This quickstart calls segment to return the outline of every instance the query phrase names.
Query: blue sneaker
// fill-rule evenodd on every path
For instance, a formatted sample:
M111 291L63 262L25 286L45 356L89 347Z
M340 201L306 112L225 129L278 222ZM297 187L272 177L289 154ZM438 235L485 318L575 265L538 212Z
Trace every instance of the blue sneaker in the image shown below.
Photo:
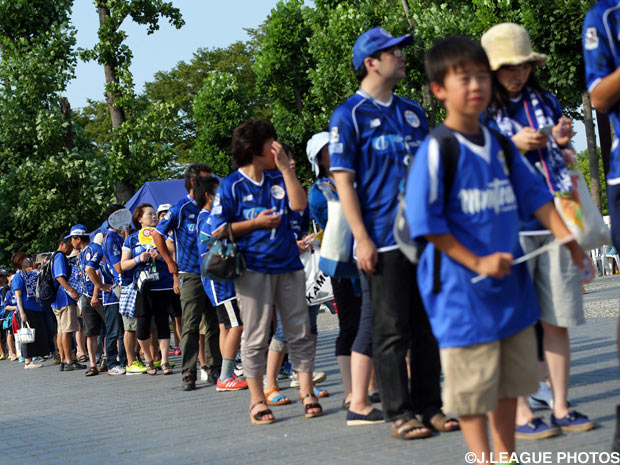
M537 440L559 435L560 429L555 426L549 426L540 418L535 418L524 425L517 427L515 431L515 437L519 439Z
M22 356L20 357L19 358L19 363L23 363L25 362L25 358Z
M596 423L592 420L591 420L586 416L574 410L569 412L566 417L558 419L552 414L551 417L551 424L559 427L563 430L572 431L586 431L596 428Z

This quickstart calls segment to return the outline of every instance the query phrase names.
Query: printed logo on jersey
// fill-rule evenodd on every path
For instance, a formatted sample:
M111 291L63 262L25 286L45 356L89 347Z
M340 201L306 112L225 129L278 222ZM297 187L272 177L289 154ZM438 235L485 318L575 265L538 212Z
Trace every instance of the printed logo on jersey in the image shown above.
M329 142L333 144L334 143L338 143L340 139L339 134L339 130L337 126L333 126L335 127L332 127L330 135L330 140Z
M194 223L188 223L187 226L188 231L192 233L196 231L196 224Z
M275 199L280 200L284 199L285 195L286 194L284 189L279 185L273 185L271 188L271 194Z
M333 144L330 144L329 149L330 153L334 154L338 154L343 153L343 143L337 143Z
M191 214L187 217L190 219L194 219L196 215L195 214Z
M496 178L488 184L486 191L476 188L468 189L461 189L458 194L461 204L461 208L463 213L471 215L477 214L487 210L492 210L496 214L512 211L518 208L515 195L509 180L505 179L501 180Z
M244 196L242 200L244 202L249 202L254 200L254 198L252 194L251 194Z
M117 244L113 244L113 248L112 253L116 256L121 254L121 252Z
M244 219L249 220L254 219L261 211L266 210L264 207L253 207L255 208L243 209L242 212Z
M378 118L371 120L370 124L370 128L374 128L380 126L381 124L381 120Z
M85 261L88 262L91 260L91 253L89 252L88 251L85 257Z
M404 141L403 137L397 134L387 134L376 137L372 139L372 145L375 150L380 151L384 151L393 146L393 148L402 148L398 145L403 145Z
M216 193L213 203L213 207L219 206L221 202L220 194L218 193Z
M169 220L171 217L171 213L169 210L164 217L164 220Z
M596 28L594 27L590 27L586 29L585 40L585 50L594 50L598 48L599 44L599 40Z
M404 112L404 116L407 122L411 127L416 128L420 127L420 120L418 116L411 110L407 110Z
M215 215L220 215L222 212L222 206L220 205L218 206L213 208L212 210L212 214Z

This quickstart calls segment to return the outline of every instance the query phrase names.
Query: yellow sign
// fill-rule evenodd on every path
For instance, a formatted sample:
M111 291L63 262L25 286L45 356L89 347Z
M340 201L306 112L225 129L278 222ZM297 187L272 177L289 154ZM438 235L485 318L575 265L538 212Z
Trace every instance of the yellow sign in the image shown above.
M139 235L139 243L143 245L154 245L153 235L155 234L155 228L151 227L145 227L140 230Z

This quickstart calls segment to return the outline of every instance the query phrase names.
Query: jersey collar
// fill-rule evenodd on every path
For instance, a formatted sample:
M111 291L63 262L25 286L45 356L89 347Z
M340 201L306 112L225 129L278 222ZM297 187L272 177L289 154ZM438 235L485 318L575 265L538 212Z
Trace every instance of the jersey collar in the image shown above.
M248 176L239 168L238 171L243 177L253 184L257 186L262 186L264 182L265 177L264 170L262 174L261 181L259 182L257 182Z

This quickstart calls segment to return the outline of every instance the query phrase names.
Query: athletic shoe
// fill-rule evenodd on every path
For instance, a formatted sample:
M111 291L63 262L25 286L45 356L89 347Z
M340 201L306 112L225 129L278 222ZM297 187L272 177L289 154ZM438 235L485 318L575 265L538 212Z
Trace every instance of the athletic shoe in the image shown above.
M539 388L537 392L528 396L528 399L531 409L535 410L542 409L553 409L553 395L550 387L546 383L541 381Z
M53 361L55 365L57 365L61 363L60 357L56 354L55 353Z
M142 374L146 372L146 367L138 361L134 361L131 366L126 366L125 370L125 374L128 375L135 375Z
M244 372L243 371L243 367L241 363L236 361L234 365L234 374L239 377L242 377Z
M234 374L230 376L230 377L223 381L219 379L217 380L217 384L216 391L234 391L246 389L248 388L247 382L239 378Z
M126 370L119 365L117 365L108 370L108 374L113 376L124 375L126 372Z
M291 377L292 373L291 366L290 362L286 361L288 362L283 363L280 369L277 379L279 380L283 380L288 379Z
M347 426L360 426L365 425L380 424L385 423L384 415L382 411L374 408L366 415L360 414L347 410Z
M22 356L20 356L19 359L19 363L23 363L25 362L25 358Z
M533 440L542 439L558 435L561 430L556 426L549 426L540 418L534 418L533 420L522 426L518 426L515 431L515 437L519 439L528 439Z
M34 362L29 363L25 364L24 369L31 369L40 368L42 365L38 363Z
M0 360L3 360L7 359L6 355L4 354L0 354Z
M563 418L558 419L552 413L551 418L551 425L559 427L563 430L574 431L587 431L596 428L596 423L585 415L573 410L571 411Z
M156 361L154 362L154 366L159 369L161 368L161 359L160 361ZM170 362L168 362L171 368L172 368L176 365L174 364L176 363L168 361Z
M60 364L60 371L74 371L75 369L75 367L71 364L69 364L62 362Z
M174 355L176 356L180 356L181 354L182 353L180 348L178 347L177 346L174 350Z
M324 372L316 371L314 372L313 373L313 384L317 384L325 380L327 376ZM291 388L298 387L299 387L299 383L298 376L296 372L292 372L294 373L291 375L291 379L290 386Z
M194 390L196 389L196 385L195 381L192 376L193 375L185 375L182 380L182 390L185 391L189 391Z
M75 369L78 370L82 370L87 368L87 366L76 361L73 361L70 365ZM66 364L65 365L65 369L66 367L66 366L70 364Z

